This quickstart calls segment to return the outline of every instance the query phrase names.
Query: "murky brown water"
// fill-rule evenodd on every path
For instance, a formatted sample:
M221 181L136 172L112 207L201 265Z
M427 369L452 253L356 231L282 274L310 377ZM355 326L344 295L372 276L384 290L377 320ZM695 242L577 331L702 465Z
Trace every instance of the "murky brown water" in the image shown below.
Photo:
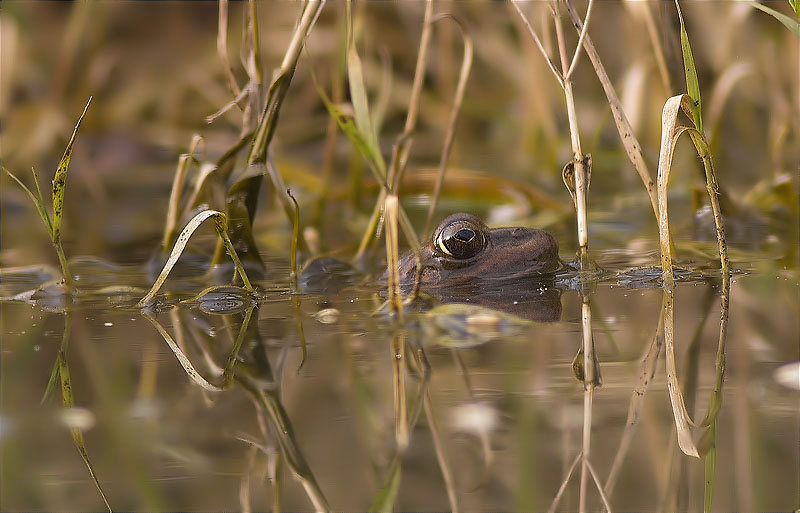
M242 377L228 391L208 392L191 380L153 324L131 306L138 296L92 297L69 306L73 329L66 352L77 408L67 419L57 397L39 405L62 340L66 314L27 304L4 303L2 376L3 510L46 509L97 510L103 506L65 426L74 421L83 427L89 456L106 494L115 509L267 510L278 493L284 510L308 510L321 500L335 510L366 510L385 482L397 450L393 401L392 329L388 321L370 316L378 303L372 288L350 288L333 298L298 293L300 317L296 317L287 281L265 281L234 371ZM396 510L442 510L450 507L435 448L438 443L452 475L451 489L463 510L543 510L549 508L583 443L584 391L573 374L572 361L581 343L580 298L576 291L563 291L561 321L527 326L517 333L467 348L444 347L409 324L407 359L421 346L430 364L429 407L413 422L422 387L419 371L402 370L411 426L408 448L401 454ZM779 510L792 506L797 497L800 431L799 392L776 382L776 369L797 358L798 274L763 263L763 269L733 276L723 407L718 420L715 510ZM622 287L616 277L599 282L592 297L595 341L604 385L592 394L590 462L604 484L617 458L614 489L609 498L615 510L701 510L704 490L703 462L680 453L666 387L663 351L632 428L626 420L643 359L656 334L662 289ZM680 374L685 378L690 357L698 368L695 417L702 416L712 386L719 302L714 281L680 282L676 292L676 338ZM209 382L219 384L227 356L240 329L243 314L222 316L180 306L155 315ZM577 469L567 485L559 510L578 508L581 475ZM268 409L256 407L258 394L285 412L286 426L280 429ZM591 482L586 501L591 510L602 506ZM686 356L690 339L700 329L696 356ZM303 366L298 323L302 323L307 353ZM334 317L314 315L329 307L339 311ZM620 446L623 437L631 437L621 456Z

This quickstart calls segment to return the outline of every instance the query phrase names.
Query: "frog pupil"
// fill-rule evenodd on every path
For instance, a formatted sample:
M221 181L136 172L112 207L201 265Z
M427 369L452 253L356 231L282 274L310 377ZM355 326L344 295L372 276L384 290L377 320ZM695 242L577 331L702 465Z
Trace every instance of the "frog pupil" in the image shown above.
M460 229L454 236L454 238L460 241L465 242L470 242L475 236L475 231L468 229Z

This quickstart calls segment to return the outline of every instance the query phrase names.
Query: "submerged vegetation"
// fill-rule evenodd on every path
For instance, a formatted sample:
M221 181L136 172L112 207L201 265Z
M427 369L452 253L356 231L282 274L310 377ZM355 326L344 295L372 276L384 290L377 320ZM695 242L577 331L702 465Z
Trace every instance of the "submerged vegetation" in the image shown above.
M247 398L256 416L242 416L243 424L229 423L235 439L247 445L238 498L242 510L268 507L251 495L251 475L268 482L269 508L279 511L290 474L301 485L288 509L347 510L305 454L288 388L331 348L322 348L324 336L337 338L354 417L369 456L369 487L355 496L370 512L432 507L404 499L403 488L418 486L413 463L420 443L428 444L445 498L434 509L467 507L465 471L456 467L434 382L436 349L447 350L458 370L450 388L466 392L474 409L465 429L479 443L481 489L507 472L495 463L494 424L502 400L493 407L474 385L464 354L513 340L574 342L570 384L561 399L579 410L553 418L523 408L515 413L523 432L542 420L565 423L559 480L521 486L515 503L487 502L486 509L688 509L689 461L673 452L703 458L702 509L711 512L721 486L718 467L733 275L787 272L797 284L800 10L794 0L779 8L745 0L724 5L576 2L388 3L308 0L300 4L228 3L198 5L188 21L183 7L74 3L41 15L13 1L0 18L5 67L11 79L0 89L0 114L4 120L0 301L65 315L59 352L45 389L45 399L60 384L67 413L88 411L76 406L67 353L76 311L107 311L109 303L158 334L209 407L216 396ZM490 290L478 287L456 304L440 304L421 287L421 243L437 219L456 210L483 212L491 224L535 226L555 231L569 263L548 280L518 281L501 290L490 306L524 292L523 307L549 309L546 316L507 307L504 313L475 300ZM655 472L654 501L628 506L622 473L663 348L663 376L672 411L667 452L656 446L648 455L669 465ZM81 424L66 423L105 507L191 508L154 491L141 455L127 453L140 503L104 485L103 470L90 462ZM619 388L619 369L605 363L637 363L619 445L610 460L603 446L597 454L597 402L610 392L600 388L609 380ZM52 182L52 215L32 167L33 188L14 170L47 159L61 136L60 107L89 90L96 102L78 139L86 105L65 147ZM660 308L655 327L614 333L599 295L658 287ZM21 66L19 55L42 56L36 37L21 28L70 12L46 102L32 85L49 60ZM358 343L366 333L384 348L386 408L375 397L381 389L360 367ZM45 225L62 272L47 271L27 229L26 194ZM691 285L708 291L693 339L682 344L680 291ZM166 75L157 85L140 78L136 66L158 66L163 42L134 48L149 36L176 44ZM152 353L140 364L138 400L155 405L160 393ZM109 27L161 13L143 32L114 38ZM719 296L719 322L714 345L702 335L713 298ZM403 247L416 257L413 284L401 284L399 261ZM701 341L714 354L714 379L698 378ZM753 491L740 490L732 509L763 509ZM562 292L572 327L560 331L531 319L561 320ZM538 482L532 463L513 461L520 483ZM695 395L711 387L705 418L695 422ZM95 387L104 365L82 344ZM315 290L304 278L320 269L337 269L319 281L327 285ZM614 337L635 345L640 358L625 355ZM13 507L48 508L13 494ZM681 150L679 135L688 134L695 152ZM123 426L114 428L114 440L132 439ZM288 358L296 365L295 378L283 371ZM675 352L687 345L684 369ZM92 253L71 263L64 254Z

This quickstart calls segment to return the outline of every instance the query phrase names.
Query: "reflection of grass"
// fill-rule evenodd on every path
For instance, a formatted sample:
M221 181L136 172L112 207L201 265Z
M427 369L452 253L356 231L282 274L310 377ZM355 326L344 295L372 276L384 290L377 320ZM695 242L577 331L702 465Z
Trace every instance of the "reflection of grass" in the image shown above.
M75 407L74 397L66 353L71 334L72 317L70 312L66 312L64 330L60 349L42 400L43 403L56 387L56 382L60 380L62 405L66 412L70 413ZM74 418L69 427L72 439L106 507L110 513L112 509L103 491L89 458L81 426L75 424Z

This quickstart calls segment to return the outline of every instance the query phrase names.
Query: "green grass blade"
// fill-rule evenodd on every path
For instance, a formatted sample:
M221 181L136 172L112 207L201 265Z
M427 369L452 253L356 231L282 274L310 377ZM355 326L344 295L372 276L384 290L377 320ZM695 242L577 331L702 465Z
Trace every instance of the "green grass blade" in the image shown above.
M221 388L226 389L230 388L232 386L234 378L234 371L235 365L238 360L238 353L247 334L252 314L255 308L255 304L251 304L245 313L243 320L240 326L238 334L225 365L221 382Z
M675 1L680 23L680 35L684 66L686 76L687 92L692 101L692 114L695 126L700 133L704 133L703 129L701 111L701 99L696 67L694 61L692 52L678 0Z
M297 287L297 271L298 267L297 262L297 251L299 236L299 226L300 222L299 213L299 206L297 201L291 193L291 189L286 189L287 194L294 204L294 208L292 222L292 234L290 254L291 273L290 278L292 283L295 288Z
M59 363L57 360L54 365L44 393L40 402L40 404L44 404L46 401L54 391L57 383L59 379Z
M48 227L51 234L52 232L52 222L50 218L49 212L45 206L45 202L40 187L38 176L36 172L34 167L31 167L31 172L36 188L37 195L38 199L38 203L41 207L41 211L40 214Z
M347 25L348 43L346 64L349 86L355 117L356 126L375 153L380 153L376 134L373 128L369 111L368 98L364 80L362 64L355 46L351 8L351 2L347 2Z
M791 18L767 6L757 2L749 0L739 0L761 11L770 15L783 24L792 32L794 33L796 37L800 38L800 21L791 19ZM800 0L789 0L790 3L797 17L800 18Z
M60 239L60 230L64 199L66 177L70 161L77 132L92 100L92 97L90 97L75 127L61 159L58 165L52 185L52 199L53 213L51 237L54 242Z
M706 435L708 438L709 447L704 457L704 513L710 513L712 510L716 477L716 459L717 454L716 443L716 421L714 421L707 431Z
M23 183L12 173L7 168L0 166L4 172L13 179L28 195L48 230L48 232L52 237L52 224L48 213L41 198L41 194L39 191L39 199L35 196L27 186ZM35 171L34 173L34 179L36 179ZM37 181L37 192L38 190L38 183Z
M389 469L385 483L379 490L369 508L369 513L385 513L393 511L393 509L397 496L401 479L401 470L400 459L396 456Z
M386 178L386 165L384 160L382 154L370 145L366 137L357 127L352 116L348 115L340 108L332 103L323 89L314 78L314 82L320 97L329 113L335 120L340 129L346 134L348 138L365 159L379 183L384 183Z

